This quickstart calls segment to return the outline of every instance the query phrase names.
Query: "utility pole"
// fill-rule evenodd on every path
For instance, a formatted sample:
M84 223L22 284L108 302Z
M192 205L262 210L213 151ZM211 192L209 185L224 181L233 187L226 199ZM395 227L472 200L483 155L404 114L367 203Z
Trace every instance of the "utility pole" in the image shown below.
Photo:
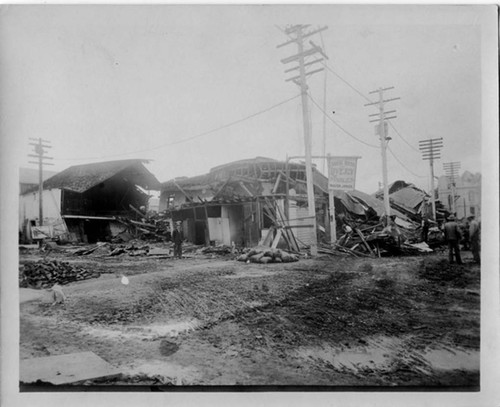
M388 186L387 161L387 147L388 143L391 139L388 135L388 125L386 121L387 120L398 117L394 115L395 110L385 111L385 103L401 99L399 98L384 99L384 92L388 90L394 89L394 87L390 87L386 88L380 88L369 93L371 94L378 93L379 97L379 101L366 104L364 106L378 105L379 113L371 114L369 116L374 118L369 122L379 122L375 127L375 133L379 136L381 149L382 160L383 182L384 208L386 219L386 225L389 225L390 211L390 204Z
M304 32L310 25L294 25L286 28L283 32L291 38L288 41L277 46L279 48L296 42L298 49L298 53L281 60L282 64L286 64L297 61L298 65L284 71L286 73L294 71L298 71L299 75L286 79L287 82L292 81L301 88L301 93L303 120L305 149L306 173L309 218L310 217L312 221L311 246L311 255L316 257L317 253L316 217L311 155L312 148L311 131L311 125L309 117L307 77L324 69L325 68L321 68L306 72L306 68L316 63L323 61L323 58L318 58L316 54L320 54L325 58L327 58L322 49L311 41L308 43L312 46L306 50L304 46L304 39L327 29L328 27L322 27L312 31ZM306 63L304 58L314 56L314 60Z
M424 140L419 141L419 148L421 151L423 156L423 160L428 160L430 164L431 188L431 202L432 206L433 220L436 221L435 193L434 190L434 160L440 159L440 150L443 146L443 138L437 138Z
M44 148L53 148L49 145L43 143L51 143L46 140L42 140L41 138L35 139L31 138L29 139L35 141L35 143L28 143L34 146L34 152L37 154L28 154L29 157L39 158L37 162L29 161L29 163L38 164L39 174L39 226L43 226L43 165L54 165L51 163L47 163L42 160L51 160L54 158L45 156L46 150L45 152Z
M450 209L455 216L457 215L456 212L456 180L461 164L460 162L452 162L448 163L443 163L443 167L446 175L449 181L449 187L451 190L451 197L452 197ZM465 209L464 214L465 216Z

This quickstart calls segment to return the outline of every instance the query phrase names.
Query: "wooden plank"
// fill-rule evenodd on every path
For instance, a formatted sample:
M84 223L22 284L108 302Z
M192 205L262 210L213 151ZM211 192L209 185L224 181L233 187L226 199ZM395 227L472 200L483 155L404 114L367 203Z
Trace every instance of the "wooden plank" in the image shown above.
M272 242L271 248L276 248L279 242L282 235L282 229L278 229L276 236L274 239L273 244Z
M271 244L273 240L273 235L275 228L273 227L271 227L268 231L265 237L261 241L259 244L260 245L267 246L271 246Z
M250 197L254 197L254 194L246 187L242 181L240 181L239 184L249 195Z
M277 213L280 219L282 224L285 228L285 234L287 235L288 239L290 242L290 248L296 251L300 252L300 249L298 243L292 230L290 230L285 227L290 226L284 215L281 210L281 209L278 204L277 209Z
M281 179L281 173L279 173L274 186L272 191L273 195L276 191L280 183Z
M375 255L370 247L364 238L363 234L358 230L360 229L354 228L355 231L362 241L364 245L367 249L370 254Z
M131 204L129 204L129 207L140 216L143 217L145 217L145 213L144 213L140 211Z
M190 202L194 202L192 198L185 192L183 188L178 185L178 184L175 180L174 178L173 182L176 187L183 193L188 200Z
M20 361L20 381L27 384L35 382L39 380L57 385L73 383L94 379L119 375L120 371L92 352L77 353L37 358L27 359Z

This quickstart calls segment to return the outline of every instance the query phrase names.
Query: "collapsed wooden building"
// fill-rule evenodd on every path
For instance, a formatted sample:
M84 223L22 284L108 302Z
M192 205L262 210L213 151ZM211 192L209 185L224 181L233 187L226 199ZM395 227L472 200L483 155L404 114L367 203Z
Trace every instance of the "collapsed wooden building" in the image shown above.
M137 159L131 159L72 166L44 181L42 198L43 208L43 227L40 229L39 208L40 198L38 188L25 191L20 197L19 219L21 240L30 241L35 229L45 238L90 242L103 241L124 231L128 227L119 221L121 217L128 218L137 216L132 208L139 208L147 205L149 198L148 190L159 190L160 183L144 165L148 161Z
M311 233L305 231L310 224L308 216L307 203L305 166L301 164L279 161L267 158L258 158L238 161L216 167L210 170L208 174L187 178L178 178L163 183L161 187L160 204L160 212L165 211L172 217L173 222L181 221L183 225L184 235L190 241L196 244L218 243L228 245L234 244L243 247L256 246L277 220L270 213L279 210L298 239L305 245L309 244L307 236ZM327 179L314 168L313 173L318 225L324 225L329 222L325 219L325 210L328 206L327 197Z

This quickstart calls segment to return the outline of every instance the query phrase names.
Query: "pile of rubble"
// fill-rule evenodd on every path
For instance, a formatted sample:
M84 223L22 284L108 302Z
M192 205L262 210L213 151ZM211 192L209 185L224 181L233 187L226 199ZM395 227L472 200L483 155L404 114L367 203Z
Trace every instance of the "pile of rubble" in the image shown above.
M275 248L271 248L266 246L258 246L251 249L245 249L243 254L237 257L238 261L254 263L259 263L263 264L272 263L282 263L295 262L299 260L299 256L297 254L289 253L283 250Z
M138 238L146 240L167 241L171 241L170 219L164 215L154 212L147 213L140 210L129 204L130 209L137 215L139 220L135 220L125 217L117 217L116 220L120 223L126 226L126 230L113 238L113 243L127 242L133 239Z
M116 244L105 242L99 242L91 247L87 246L78 248L72 252L73 255L80 256L105 257L127 255L132 257L141 256L153 256L157 258L169 258L173 257L173 242L165 242L156 244L138 239L134 239L125 244ZM191 253L195 255L236 255L239 251L236 247L226 245L206 246L201 246L185 242L182 247L184 256Z
M83 268L72 265L67 262L63 262L55 260L40 260L36 262L27 262L20 268L19 275L19 283L20 287L39 288L46 288L51 287L56 284L64 285L71 282L84 280L92 278L96 278L101 275L97 272L90 271Z
M347 253L356 257L379 257L389 255L415 255L434 251L427 244L421 240L421 229L417 224L396 219L391 221L387 227L384 222L377 222L358 224L351 223L352 226L345 224L343 228L343 233L333 246L324 244L320 245L319 252L325 254L338 254L338 252Z

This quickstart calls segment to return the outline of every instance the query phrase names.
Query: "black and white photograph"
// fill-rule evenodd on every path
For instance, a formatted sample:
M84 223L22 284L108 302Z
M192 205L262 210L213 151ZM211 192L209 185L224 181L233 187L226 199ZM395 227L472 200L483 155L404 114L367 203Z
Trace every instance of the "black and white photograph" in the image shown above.
M9 405L120 405L206 404L271 405L419 405L498 406L499 327L498 191L498 10L496 5L292 4L44 4L0 5L0 68L2 324L2 403Z

